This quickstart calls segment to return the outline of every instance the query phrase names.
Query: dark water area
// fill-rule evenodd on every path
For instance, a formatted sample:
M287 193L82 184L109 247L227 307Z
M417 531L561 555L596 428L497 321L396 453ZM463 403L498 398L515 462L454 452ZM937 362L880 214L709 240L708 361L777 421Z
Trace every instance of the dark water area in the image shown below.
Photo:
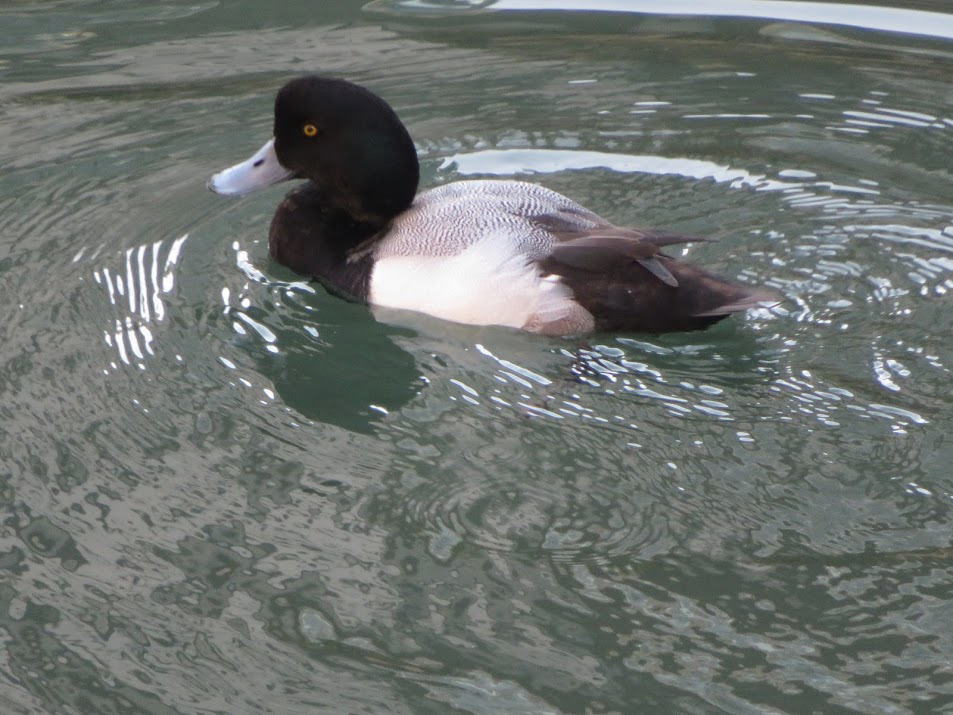
M741 0L696 15L701 4L598 0L402 0L260 3L33 0L0 4L0 560L0 713L328 713L939 712L953 708L953 396L953 13L938 0L896 6ZM375 90L394 106L418 144L424 188L465 178L521 178L563 192L620 225L653 226L720 239L676 249L688 259L745 283L770 287L785 299L700 333L555 339L413 315L375 315L278 266L267 255L267 224L287 185L234 201L207 192L208 175L247 156L270 136L272 95L285 80L308 71L345 77Z

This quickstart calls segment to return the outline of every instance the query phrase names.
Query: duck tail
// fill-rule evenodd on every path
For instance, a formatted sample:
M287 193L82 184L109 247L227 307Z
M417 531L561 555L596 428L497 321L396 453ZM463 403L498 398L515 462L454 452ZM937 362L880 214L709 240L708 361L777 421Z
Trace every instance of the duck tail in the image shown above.
M691 315L698 318L711 317L726 317L732 314L759 307L770 308L782 302L779 295L763 289L750 289L747 294L711 308L695 312ZM733 288L744 290L744 287L737 284L730 284Z

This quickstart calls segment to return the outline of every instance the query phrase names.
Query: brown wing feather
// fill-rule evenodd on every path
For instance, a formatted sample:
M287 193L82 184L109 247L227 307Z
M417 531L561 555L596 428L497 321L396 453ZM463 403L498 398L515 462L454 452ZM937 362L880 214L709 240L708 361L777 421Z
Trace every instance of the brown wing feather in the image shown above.
M669 269L657 258L665 256L658 250L663 246L705 240L700 238L668 233L664 234L645 230L604 225L581 230L575 221L564 221L561 215L548 215L544 218L545 224L557 242L551 251L550 259L574 268L596 272L616 269L621 264L636 262L663 283L671 287L678 287L678 282Z
M606 225L582 227L572 218L565 220L559 215L547 215L543 221L557 241L549 256L540 263L543 271L557 275L573 290L576 300L594 316L598 330L627 330L651 332L663 332L704 328L726 316L777 299L773 294L727 281L691 265L678 262L660 251L663 246L706 240L701 238Z

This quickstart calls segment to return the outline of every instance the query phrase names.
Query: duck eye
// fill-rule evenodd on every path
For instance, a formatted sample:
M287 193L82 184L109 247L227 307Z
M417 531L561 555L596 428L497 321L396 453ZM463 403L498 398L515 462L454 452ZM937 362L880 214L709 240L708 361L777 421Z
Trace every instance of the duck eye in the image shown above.
M313 137L318 134L318 130L317 126L311 123L308 123L303 126L303 132L305 136L309 137Z

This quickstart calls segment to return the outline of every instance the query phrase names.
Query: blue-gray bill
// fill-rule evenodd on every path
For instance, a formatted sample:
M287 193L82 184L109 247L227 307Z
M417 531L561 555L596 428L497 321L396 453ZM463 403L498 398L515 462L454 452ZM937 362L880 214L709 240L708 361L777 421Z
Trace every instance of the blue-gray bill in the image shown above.
M293 172L280 164L274 148L274 139L270 139L250 158L212 175L207 183L208 188L219 194L238 196L293 178Z

